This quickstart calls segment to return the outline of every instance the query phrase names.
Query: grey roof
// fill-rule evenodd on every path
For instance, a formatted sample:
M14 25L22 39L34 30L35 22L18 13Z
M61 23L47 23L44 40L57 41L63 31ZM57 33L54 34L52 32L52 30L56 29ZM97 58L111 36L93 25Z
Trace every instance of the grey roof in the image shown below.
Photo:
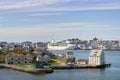
M73 52L67 52L67 55L74 55Z
M91 50L90 55L91 56L100 56L103 52L103 50L101 49L93 49L95 50Z

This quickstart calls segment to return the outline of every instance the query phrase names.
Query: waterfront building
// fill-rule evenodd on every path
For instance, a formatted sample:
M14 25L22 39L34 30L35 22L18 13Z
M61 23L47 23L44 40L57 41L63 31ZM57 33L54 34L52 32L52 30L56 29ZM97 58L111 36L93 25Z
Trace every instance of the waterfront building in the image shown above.
M50 57L47 55L41 56L43 55L39 55L36 57L36 61L33 63L33 67L36 68L43 68L45 66L43 65L48 65L50 61Z
M75 58L73 52L69 51L71 52L67 52L66 55L67 62L70 63L75 62Z
M5 58L5 62L8 64L12 64L13 60L13 57L9 54L7 54Z
M41 56L43 55L39 55L36 57L36 61L42 62L46 64L49 62L50 62L50 57L47 55Z
M88 65L88 59L80 59L77 61L77 65L86 65L84 66Z
M7 54L5 58L5 62L8 64L19 64L28 63L32 63L32 56L29 54L25 55L21 54Z
M33 60L31 55L29 54L27 54L26 56L25 54L24 63L32 63L32 59Z
M96 65L101 65L105 64L105 55L102 49L94 49L96 50L91 50L89 57L89 65L98 66Z
M0 47L0 51L2 51L2 47Z
M23 54L19 54L18 64L19 63L24 63L25 59L25 56Z

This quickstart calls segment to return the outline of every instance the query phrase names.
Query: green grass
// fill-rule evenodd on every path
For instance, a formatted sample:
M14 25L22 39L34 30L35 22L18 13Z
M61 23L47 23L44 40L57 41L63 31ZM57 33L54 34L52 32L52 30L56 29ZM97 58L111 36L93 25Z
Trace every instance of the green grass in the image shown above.
M16 64L16 66L26 68L31 67L31 64Z
M32 69L31 64L17 64L16 66L23 68L28 68L32 70L48 70L50 68L33 68Z
M50 63L52 65L58 65L57 61L53 60L51 60Z

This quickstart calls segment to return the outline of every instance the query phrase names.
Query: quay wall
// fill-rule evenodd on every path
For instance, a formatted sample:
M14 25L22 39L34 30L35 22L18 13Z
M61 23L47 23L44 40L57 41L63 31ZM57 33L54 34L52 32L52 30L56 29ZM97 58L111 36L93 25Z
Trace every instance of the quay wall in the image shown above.
M51 69L40 70L37 70L29 68L25 68L19 67L12 65L4 64L0 64L0 68L7 68L20 71L34 74L45 74L54 72L53 69L49 68Z
M51 66L52 69L82 69L95 68L103 68L110 67L112 65L110 64L103 64L105 65L93 66L89 66L91 65L85 66Z
M61 69L90 69L94 68L92 69L97 68L99 69L109 67L111 66L111 64L107 64L96 66L89 66L91 65L83 66L50 66L50 68L48 69L42 70L38 70L26 68L17 67L13 65L4 64L0 64L0 68L7 68L20 71L29 73L34 74L45 74L54 72L54 70Z

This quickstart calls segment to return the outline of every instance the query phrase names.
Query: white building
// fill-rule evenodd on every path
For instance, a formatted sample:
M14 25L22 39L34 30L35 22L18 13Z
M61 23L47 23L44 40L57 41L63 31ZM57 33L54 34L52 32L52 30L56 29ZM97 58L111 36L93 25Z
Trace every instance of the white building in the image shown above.
M69 58L72 59L74 58L74 56L73 52L67 52L66 57L68 60Z
M70 63L75 62L75 58L73 52L69 51L71 52L67 52L66 55L67 62Z
M2 47L0 47L0 52L2 49Z
M101 65L105 64L105 53L104 55L103 50L102 50L94 49L96 50L91 50L89 57L89 65L98 66L96 65Z

